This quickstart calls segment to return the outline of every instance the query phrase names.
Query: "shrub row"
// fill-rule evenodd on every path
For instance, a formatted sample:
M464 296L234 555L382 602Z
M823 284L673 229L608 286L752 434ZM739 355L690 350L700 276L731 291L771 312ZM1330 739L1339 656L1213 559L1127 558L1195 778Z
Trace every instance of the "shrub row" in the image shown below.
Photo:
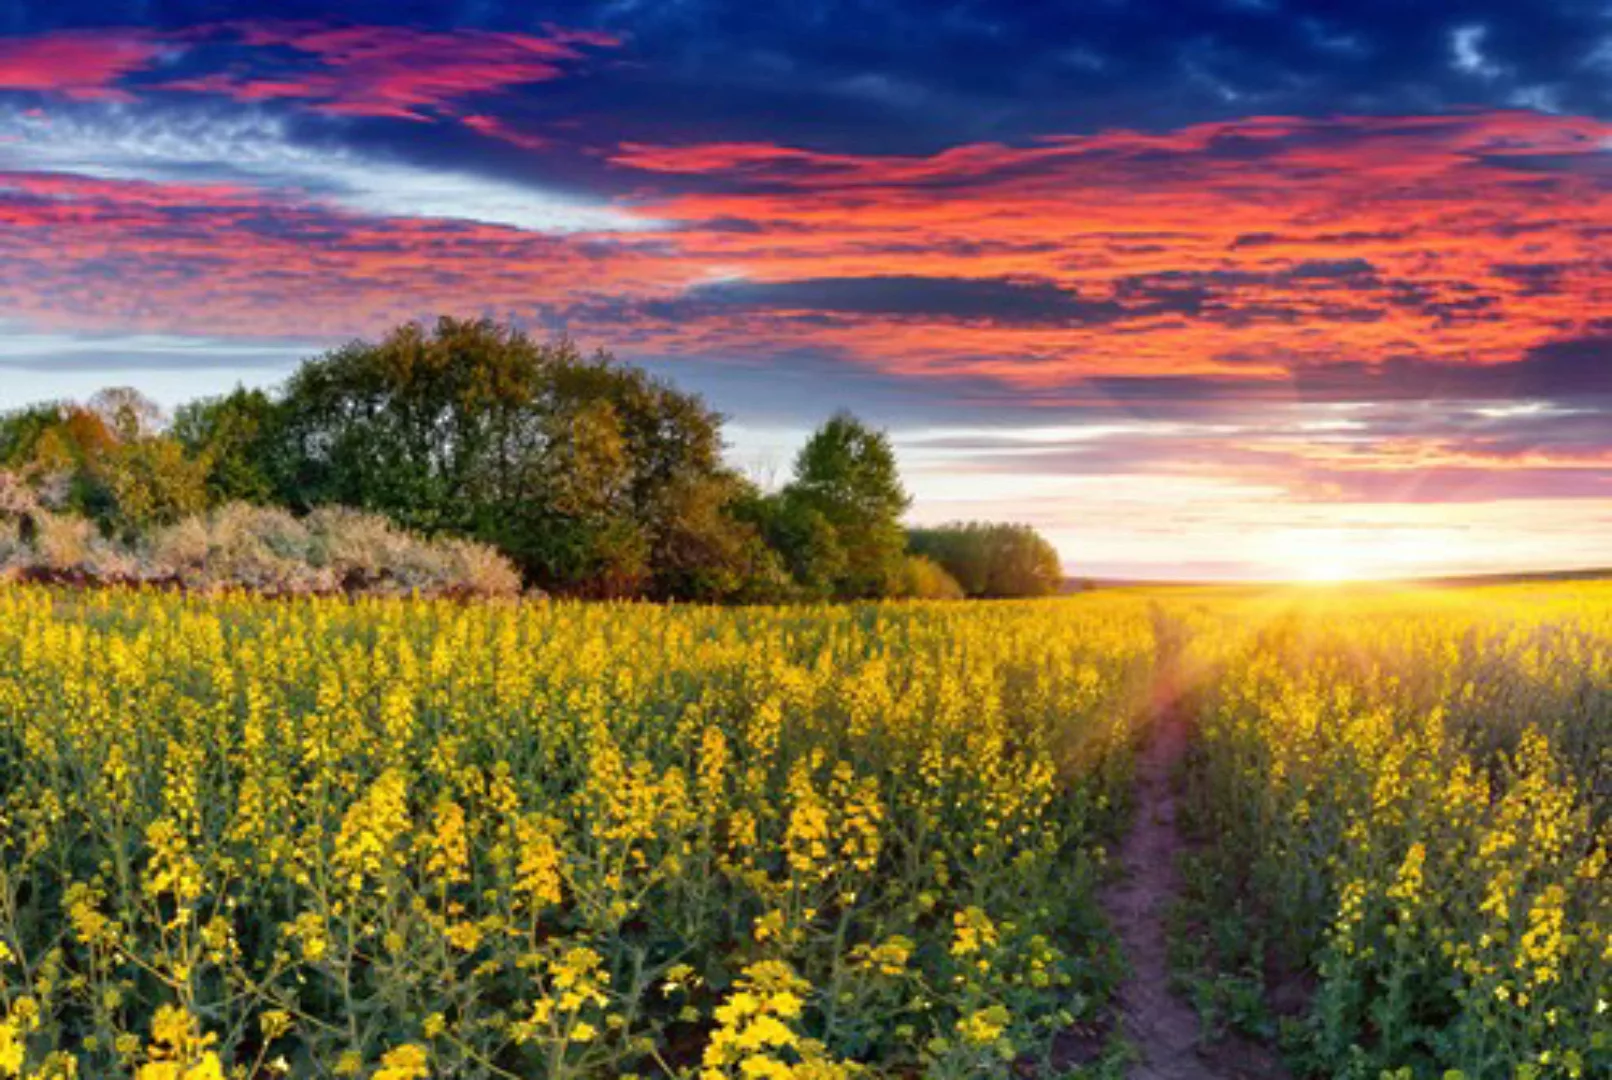
M205 514L189 517L133 543L106 538L89 519L45 510L28 498L26 489L0 477L0 580L165 585L206 592L243 588L268 595L315 595L348 594L494 597L518 595L521 578L509 560L487 545L460 539L425 539L396 527L382 516L340 508L322 508L299 519L283 509L232 503Z

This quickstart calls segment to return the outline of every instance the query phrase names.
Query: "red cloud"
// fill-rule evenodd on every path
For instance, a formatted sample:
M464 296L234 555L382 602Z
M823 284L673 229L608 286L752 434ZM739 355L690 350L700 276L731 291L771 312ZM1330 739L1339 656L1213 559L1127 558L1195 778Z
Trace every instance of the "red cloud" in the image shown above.
M478 114L463 116L461 121L464 125L489 138L500 140L527 150L536 151L546 149L552 145L551 140L534 134L518 130L495 117Z
M854 156L752 144L622 148L611 160L646 177L645 213L685 223L673 236L684 259L769 282L900 275L1051 282L1089 305L1113 305L1106 317L1055 324L790 308L741 309L719 324L691 329L668 318L665 332L703 350L718 348L713 333L786 347L827 346L897 372L984 375L1027 386L1051 387L1102 374L1286 375L1308 364L1412 356L1467 363L1507 362L1543 341L1579 333L1612 308L1612 280L1603 251L1612 205L1607 176L1612 123L1518 112L1439 117L1314 120L1265 118L1201 125L1162 135L1116 132L1050 139L1026 148L976 144L918 157ZM668 173L700 190L657 200L652 193ZM1528 266L1551 268L1553 288L1541 291L1524 279Z
M565 65L582 59L581 48L607 48L618 40L602 33L549 27L546 36L478 31L433 32L400 27L366 26L334 27L311 23L263 21L207 25L164 36L145 30L70 31L0 41L0 89L49 92L76 99L129 100L129 92L117 84L127 76L148 71L165 55L207 60L205 49L251 50L251 64L226 63L221 68L150 85L156 89L216 94L244 101L287 100L332 114L422 119L432 110L449 110L456 101L482 93L561 77Z
M307 59L307 65L293 65L292 73L264 75L242 70L228 70L165 84L165 88L224 94L242 100L295 99L329 113L421 119L426 110L446 108L456 101L487 91L560 78L565 63L582 59L576 45L600 47L616 44L614 38L594 33L555 30L550 37L478 31L431 32L399 27L331 27L307 23L262 22L237 24L192 34L204 40L219 37L255 49L286 49Z
M454 221L363 217L228 185L173 185L30 173L0 173L0 315L43 327L79 331L113 330L343 338L441 311L486 312L509 318L530 318L544 307L561 308L588 299L590 282L609 281L630 292L647 293L671 288L681 276L678 269L627 244L534 234L510 228Z
M756 356L818 351L897 375L984 378L1064 401L1104 393L1102 380L1164 376L1264 381L1278 389L1310 369L1412 358L1443 365L1506 364L1553 340L1590 336L1612 308L1612 276L1604 250L1612 204L1605 168L1612 124L1581 118L1504 113L1435 118L1253 119L1154 135L1120 132L1052 139L1027 147L975 145L917 157L839 155L771 146L622 147L612 161L638 188L625 205L657 227L629 234L549 236L467 223L357 216L236 188L179 188L21 175L0 179L0 283L10 315L55 325L239 334L372 334L394 319L449 310L563 318L572 332L634 355ZM733 280L747 290L700 284Z
M124 75L145 68L164 53L164 46L144 31L126 30L122 31L62 32L40 37L0 39L0 90L47 92L78 100L125 100L128 96L113 85Z

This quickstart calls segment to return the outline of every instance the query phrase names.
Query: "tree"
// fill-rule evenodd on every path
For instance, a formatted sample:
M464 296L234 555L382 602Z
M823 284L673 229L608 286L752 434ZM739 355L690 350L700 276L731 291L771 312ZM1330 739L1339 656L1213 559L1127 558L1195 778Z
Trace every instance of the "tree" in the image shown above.
M993 536L991 570L988 588L989 595L1000 597L1024 597L1052 595L1060 589L1063 579L1061 563L1055 548L1028 525L1003 524L995 526Z
M896 597L911 599L955 600L964 598L964 591L954 578L938 563L926 556L909 554L903 559Z
M46 402L27 405L0 415L0 466L13 470L27 466L35 460L38 446L45 433L61 424L67 407L61 402Z
M791 583L790 594L802 600L820 601L832 598L838 582L845 576L848 566L847 555L836 530L824 513L787 489L777 494L753 496L742 503L738 511L741 517L754 524L770 550L774 552Z
M109 387L96 392L84 406L84 410L99 418L119 442L130 442L154 435L161 429L163 416L160 406L136 389L129 387Z
M907 536L911 552L933 559L953 576L968 596L1002 598L1043 596L1055 593L1062 585L1062 570L1055 548L1028 525L970 522L936 528L912 530Z
M488 475L517 438L538 393L540 376L549 359L542 348L517 331L487 322L442 318L431 331L413 323L396 328L377 343L354 342L302 365L289 381L281 405L275 482L280 494L301 510L324 504L339 504L381 511L407 527L424 532L471 532L486 509Z
M181 442L168 436L154 435L128 439L101 456L93 466L94 477L108 496L108 509L102 516L103 528L135 540L156 528L207 509L207 461L188 457Z
M0 424L0 444L7 464L25 478L44 505L90 518L105 533L119 533L130 538L206 508L206 461L191 456L181 441L162 433L163 412L156 404L132 388L118 387L98 391L85 405L63 404L31 407L8 415Z
M118 446L118 437L101 415L85 407L68 402L27 407L9 414L0 426L0 439L4 444L6 465L16 471L37 494L42 504L54 511L78 513L104 523L114 506L97 470L100 462Z
M592 595L723 599L743 592L739 579L756 563L753 531L730 514L743 484L722 460L721 419L702 400L602 354L584 358L570 342L539 344L517 330L487 322L443 318L432 327L402 326L377 343L355 342L304 365L290 380L275 421L275 489L298 509L333 503L380 511L413 530L469 535L498 545L543 587Z
M229 394L188 403L177 410L169 430L192 458L206 461L206 486L209 503L215 506L237 501L263 505L277 500L274 458L280 410L275 401L264 391L239 387Z
M811 437L796 459L793 481L783 491L783 499L799 508L793 512L816 511L832 528L845 559L845 566L834 578L834 594L841 598L870 598L891 594L898 586L906 540L899 522L911 501L901 483L894 453L886 434L871 430L849 413L841 412L829 420Z
M683 597L711 601L776 601L786 599L791 591L789 577L778 554L767 543L760 529L752 521L738 517L740 504L755 497L736 477L720 473L691 476L674 480L660 494L661 518L654 569L654 595L663 598Z

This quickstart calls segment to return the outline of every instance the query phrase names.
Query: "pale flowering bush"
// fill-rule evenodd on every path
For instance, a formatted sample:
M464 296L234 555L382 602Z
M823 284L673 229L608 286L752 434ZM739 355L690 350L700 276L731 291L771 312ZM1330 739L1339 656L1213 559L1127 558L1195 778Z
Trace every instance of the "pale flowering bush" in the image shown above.
M0 472L0 577L83 584L162 584L198 591L241 589L276 596L347 594L497 597L519 596L522 581L512 564L492 547L461 540L428 540L396 528L382 516L329 507L300 519L284 509L237 503L182 520L130 545L106 538L88 519L44 510L26 487Z
M520 574L513 564L492 545L460 539L446 539L435 545L445 579L457 583L457 587L473 595L486 596L513 596L520 593L522 585Z
M169 578L194 590L237 588L277 595L292 595L335 591L338 583L334 576L310 564L308 531L303 523L285 510L237 503L223 507L205 516L187 519L158 532L149 543L148 564L157 578Z
M396 528L382 516L340 508L322 508L301 519L281 509L233 503L203 517L186 520L158 533L150 543L148 559L154 573L196 589L243 588L279 595L320 594L338 592L395 595L511 596L520 593L520 577L509 562L491 548L456 540L426 540Z
M8 470L0 469L0 522L10 521L14 522L38 512L42 508L36 492L15 473Z
M31 517L32 538L25 541L30 554L24 563L24 570L41 576L75 580L121 583L138 580L142 568L135 553L104 537L92 523L77 516L40 511Z

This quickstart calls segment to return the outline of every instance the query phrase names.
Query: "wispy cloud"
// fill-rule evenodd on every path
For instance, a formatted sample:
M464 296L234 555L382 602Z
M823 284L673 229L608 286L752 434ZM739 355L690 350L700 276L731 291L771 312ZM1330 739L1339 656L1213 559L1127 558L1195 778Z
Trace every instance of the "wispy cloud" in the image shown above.
M616 210L607 204L545 191L540 184L520 184L470 172L424 168L396 158L314 139L298 140L285 118L249 109L206 107L155 110L128 103L53 111L48 114L0 106L0 167L23 171L49 170L86 176L163 183L249 186L281 200L321 203L360 214L473 221L541 232L605 231L649 228L654 222Z

